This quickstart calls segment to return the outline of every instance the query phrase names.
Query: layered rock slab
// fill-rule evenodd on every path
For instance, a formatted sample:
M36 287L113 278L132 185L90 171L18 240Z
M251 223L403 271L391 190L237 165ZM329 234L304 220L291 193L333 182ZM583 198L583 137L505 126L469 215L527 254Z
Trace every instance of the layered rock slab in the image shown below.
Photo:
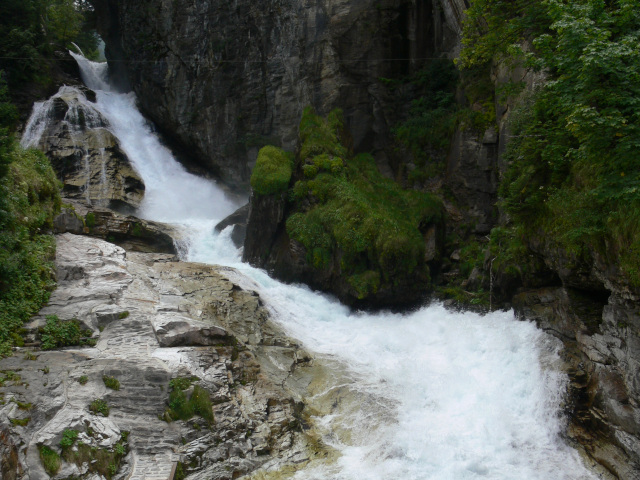
M3 478L28 479L48 478L39 457L38 448L45 444L59 453L63 430L74 429L80 432L79 438L96 448L112 448L127 431L130 450L114 478L167 479L176 461L182 461L184 470L195 478L232 479L263 467L276 472L286 463L305 464L320 454L317 445L310 450L307 436L301 432L301 393L312 380L305 368L312 368L309 355L270 321L269 315L256 294L243 290L225 278L223 268L175 261L172 255L125 252L122 248L95 238L64 234L57 237L58 249L56 263L59 284L49 303L27 328L37 329L47 315L57 315L61 320L78 319L97 341L95 347L23 353L0 361L0 370L14 374L0 389L4 403L0 408L0 423ZM167 422L160 419L167 409L171 378L189 377L211 395L214 420L212 426L198 416L186 421ZM91 478L89 466L64 463L56 477ZM107 418L89 413L88 406L95 399L103 399L111 409ZM106 388L104 376L118 378L120 390Z

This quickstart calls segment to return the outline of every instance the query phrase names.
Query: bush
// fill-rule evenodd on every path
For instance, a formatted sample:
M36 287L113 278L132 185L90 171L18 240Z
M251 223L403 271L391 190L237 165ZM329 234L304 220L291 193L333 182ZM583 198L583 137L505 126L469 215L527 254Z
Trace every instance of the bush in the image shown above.
M76 320L64 321L60 321L56 315L48 315L46 324L42 330L41 339L42 343L41 348L47 350L69 346L79 345L81 342L81 330Z
M259 195L268 195L282 192L286 190L291 179L293 162L291 156L279 148L272 146L265 146L259 152L256 164L253 170L250 181L254 192Z

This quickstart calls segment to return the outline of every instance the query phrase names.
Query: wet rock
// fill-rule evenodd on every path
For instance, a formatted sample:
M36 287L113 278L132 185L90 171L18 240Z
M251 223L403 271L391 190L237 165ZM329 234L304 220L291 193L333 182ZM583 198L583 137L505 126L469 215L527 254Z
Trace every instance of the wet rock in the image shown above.
M568 408L571 421L569 433L585 450L588 455L620 479L633 480L640 478L640 383L637 378L640 367L640 316L635 302L624 299L615 293L608 298L569 288L556 287L525 291L515 296L513 302L516 312L525 318L533 320L541 327L561 339L565 345L563 356L571 382L569 396L571 403Z
M179 238L178 234L174 228L166 224L145 220L132 216L126 216L115 212L109 209L91 206L81 201L66 198L64 200L66 205L54 220L54 232L62 233L86 234L108 240L128 250L135 251L159 253L177 253L173 238Z
M173 255L133 252L93 237L67 234L57 236L58 288L53 292L49 303L32 323L37 324L47 315L56 315L63 320L75 318L94 330L95 347L73 347L60 351L33 351L0 360L0 371L17 373L0 386L0 449L3 478L25 479L47 479L37 448L45 444L59 453L63 430L74 429L84 444L108 450L123 442L123 432L128 432L129 454L123 457L115 478L168 477L175 462L181 461L191 478L227 478L248 474L268 464L271 471L287 468L291 471L314 460L329 458L321 442L314 441L311 450L309 437L300 429L301 399L306 395L313 377L309 355L274 325L256 293L243 290L226 277L237 275L232 269L173 261ZM213 423L197 416L187 420L166 422L172 378L188 379L185 394L189 398L196 384L210 395ZM77 466L63 460L59 475L85 479L97 479L89 464ZM110 410L107 418L93 413L88 408L96 398L105 401ZM108 388L103 379L112 376L120 382L117 390Z
M232 226L233 228L231 235L231 239L236 247L239 248L243 246L246 237L248 220L250 209L250 204L248 203L234 212L215 226L215 230L219 232L223 231L227 227Z
M83 200L90 205L114 208L130 213L138 207L143 197L145 188L141 178L133 168L128 158L121 149L118 141L108 129L108 122L87 101L87 97L91 97L90 90L72 87L63 87L58 94L45 103L45 115L52 116L54 121L47 122L44 129L41 133L37 145L49 158L59 178L64 184L63 195L70 198Z

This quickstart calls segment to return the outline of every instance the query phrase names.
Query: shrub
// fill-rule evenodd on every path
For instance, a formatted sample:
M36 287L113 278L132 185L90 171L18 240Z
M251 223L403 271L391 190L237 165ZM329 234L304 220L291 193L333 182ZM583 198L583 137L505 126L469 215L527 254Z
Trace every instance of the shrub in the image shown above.
M86 375L84 375L78 378L78 383L82 384L80 385L85 385L88 381L88 376Z
M193 381L197 380L197 377L184 377L175 379L170 382L171 390L169 398L169 408L165 411L164 418L169 421L174 420L187 420L191 418L195 415L198 415L205 419L208 423L212 424L214 420L211 401L209 393L199 385L195 385L189 399L188 400L184 390L188 389Z

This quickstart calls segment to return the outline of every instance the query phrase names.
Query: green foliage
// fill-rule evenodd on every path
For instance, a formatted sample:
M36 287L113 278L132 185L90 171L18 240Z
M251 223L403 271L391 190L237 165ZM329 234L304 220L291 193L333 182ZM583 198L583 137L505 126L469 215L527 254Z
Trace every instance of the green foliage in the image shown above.
M58 453L53 450L49 447L45 445L39 447L39 452L41 461L46 472L52 477L56 475L59 470L61 466L61 459Z
M48 350L69 346L79 345L81 342L81 330L76 320L65 321L61 321L54 315L48 315L46 324L41 333L41 349Z
M283 150L273 146L266 146L259 150L256 164L252 172L250 181L254 192L259 195L268 195L282 192L287 189L292 173L293 162L291 156Z
M76 441L78 436L78 431L71 429L65 429L63 432L61 441L60 442L60 446L63 450L72 447Z
M205 419L211 425L214 421L214 420L210 395L205 389L198 385L195 385L190 400L191 406L192 404L194 414L198 415Z
M63 448L62 455L67 462L73 463L80 467L84 465L88 466L88 473L97 473L110 480L119 470L122 459L128 453L128 445L125 437L111 449L93 447L81 442L77 442L77 448L73 449L69 448ZM86 432L91 435L90 431Z
M398 141L409 149L420 172L424 172L426 177L433 176L433 172L425 171L425 165L438 163L438 170L442 169L442 161L448 148L457 123L456 116L455 90L458 83L458 73L453 63L446 59L432 60L407 82L422 93L420 97L412 101L409 116L405 121L393 129L393 133ZM414 176L415 181L419 179Z
M28 418L20 418L22 419L15 418L11 418L9 419L11 424L15 426L26 426L29 422L31 420L30 417L26 417Z
M510 214L516 228L523 226L529 232L536 231L546 236L549 240L578 256L584 251L597 251L609 257L631 284L640 286L640 196L640 170L637 157L640 145L640 12L632 1L583 0L569 3L549 0L536 5L549 20L549 30L533 39L534 50L526 61L548 72L549 81L530 96L521 108L512 125L514 136L505 156L510 164L500 189L506 211Z
M315 114L312 109L306 108L300 126L301 146L298 161L301 165L304 178L296 182L288 195L295 206L286 223L287 232L291 237L304 245L307 251L307 262L319 269L328 268L335 254L339 251L340 270L353 290L356 298L362 299L377 292L382 284L396 284L399 279L414 275L418 278L428 279L428 268L424 261L424 247L423 230L441 218L441 203L431 195L411 190L404 190L397 184L381 175L371 155L361 154L351 158L347 149L339 142L347 137L342 130L341 111L332 112L326 121Z
M88 376L86 375L84 375L78 378L78 383L82 384L80 385L85 385L88 381Z
M120 389L120 384L119 380L112 376L103 376L103 381L106 387L117 391Z
M185 390L189 389L192 383L199 380L199 378L195 376L190 376L188 377L178 377L170 380L169 384L170 390Z
M100 415L104 417L108 417L109 415L110 409L105 401L101 399L94 399L89 406L89 410L96 415Z
M48 299L53 283L54 270L52 262L55 250L54 238L42 232L51 227L54 216L60 209L59 184L46 157L41 153L34 150L24 151L12 139L7 146L0 145L0 164L7 165L6 173L0 180L0 355L10 354L10 347L19 340L18 332L23 323L36 313Z
M546 31L550 23L543 1L517 0L474 0L465 12L463 24L462 50L458 62L462 67L467 68L479 65L483 66L495 60L512 63L520 59L522 54L521 45L525 40L532 38Z
M124 312L120 312L118 316L119 319L123 319L127 318L130 314L129 311L122 311Z
M188 400L185 393L191 386L192 382L197 381L198 377L180 377L170 381L171 392L169 398L169 407L165 412L163 418L168 421L183 420L188 420L195 415L198 415L205 419L209 424L213 424L214 420L211 401L209 393L202 387L198 385L194 386L191 395Z
M72 40L77 44L90 56L96 53L98 39L94 30L93 8L86 1L68 0L3 0L0 4L0 69L4 69L7 74L9 84L12 89L18 89L29 83L34 82L45 85L51 81L49 72L53 64L51 58L54 51L70 48Z

